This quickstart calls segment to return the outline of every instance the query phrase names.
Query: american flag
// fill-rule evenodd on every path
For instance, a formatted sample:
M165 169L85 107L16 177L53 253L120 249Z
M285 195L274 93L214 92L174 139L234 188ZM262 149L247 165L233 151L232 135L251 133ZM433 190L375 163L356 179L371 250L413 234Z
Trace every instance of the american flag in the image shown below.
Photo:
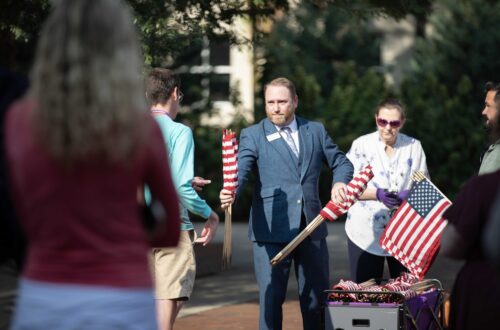
M443 216L444 211L452 204L426 177L421 177L419 181L412 187L408 199L402 203L387 225L385 230L380 239L381 246L399 261L414 275L422 279L434 260L440 244L440 235L447 223Z
M238 170L237 165L238 145L235 133L230 130L223 130L222 147L223 174L223 188L228 190L235 191L238 186Z
M372 167L368 165L360 172L348 183L347 188L347 201L340 205L335 204L331 199L320 212L320 215L325 219L332 221L336 219L340 216L347 212L347 211L359 198L363 193L366 188L368 183L373 177Z
M237 164L238 158L238 144L235 133L230 129L223 130L222 143L223 180L223 188L235 192L238 186L238 168ZM225 269L229 269L231 263L232 249L232 212L231 206L225 210L224 235L223 247L222 268Z
M315 218L286 246L270 261L273 266L280 262L322 223L326 220L333 221L346 212L359 198L363 193L366 188L368 181L372 180L373 174L372 169L370 165L368 165L351 180L347 186L347 201L339 205L330 200L325 207L321 210L319 215Z

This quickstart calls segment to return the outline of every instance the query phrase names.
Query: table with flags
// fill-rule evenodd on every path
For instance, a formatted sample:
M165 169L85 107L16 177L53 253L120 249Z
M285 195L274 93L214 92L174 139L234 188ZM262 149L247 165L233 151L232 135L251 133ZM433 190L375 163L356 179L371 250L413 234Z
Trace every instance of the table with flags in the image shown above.
M423 279L435 259L440 246L440 236L447 222L443 217L443 213L451 204L450 200L427 178L420 172L416 172L411 176L414 183L407 198L400 206L390 219L380 239L380 245L406 267L410 273L404 273L396 279L389 279L387 283L377 282L373 279L360 284L347 280L343 280L333 285L331 290L327 290L327 308L340 308L348 306L352 309L361 308L371 308L373 318L379 313L384 311L378 307L393 305L404 311L396 323L405 325L404 329L415 329L442 328L446 318L443 308L443 289L438 279ZM354 313L357 317L361 317L364 310L359 310L359 313Z

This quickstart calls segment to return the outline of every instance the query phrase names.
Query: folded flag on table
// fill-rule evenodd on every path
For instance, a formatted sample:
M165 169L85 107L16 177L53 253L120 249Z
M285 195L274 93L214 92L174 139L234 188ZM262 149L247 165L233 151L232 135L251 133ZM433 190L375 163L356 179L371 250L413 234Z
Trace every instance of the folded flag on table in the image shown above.
M223 180L223 188L235 192L238 186L238 168L237 164L238 158L238 144L235 133L231 129L223 130L222 143ZM224 238L223 247L222 266L224 270L230 268L232 251L231 247L232 243L232 209L230 205L225 211Z
M447 222L443 217L443 213L451 204L448 198L439 191L421 172L415 172L411 179L415 182L406 201L404 201L392 217L386 227L380 239L380 245L407 268L411 273L421 279L424 277L434 260L440 244L440 236Z

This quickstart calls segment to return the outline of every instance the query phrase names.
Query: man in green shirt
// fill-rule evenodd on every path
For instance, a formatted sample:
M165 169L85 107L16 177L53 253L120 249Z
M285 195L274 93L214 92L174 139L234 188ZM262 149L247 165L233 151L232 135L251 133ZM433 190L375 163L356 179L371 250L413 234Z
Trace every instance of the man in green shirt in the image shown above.
M485 102L485 106L482 112L482 114L485 120L485 126L488 131L493 142L485 152L483 155L479 171L479 175L494 172L500 168L500 138L495 133L495 127L499 113L500 99L499 90L500 92L500 84L491 82L488 82L485 87L486 93Z
M218 225L219 219L216 213L200 198L192 184L194 173L194 143L191 128L174 121L177 115L182 97L179 76L167 69L155 68L148 74L146 94L151 106L150 111L161 128L166 145L173 180L180 200L181 220L181 234L178 247L174 249L157 248L153 250L155 289L156 296L158 321L160 329L172 329L177 315L185 301L189 299L194 283L196 267L193 248L193 243L208 244L214 236ZM188 216L188 211L207 219L199 238L195 238L196 234L193 225Z

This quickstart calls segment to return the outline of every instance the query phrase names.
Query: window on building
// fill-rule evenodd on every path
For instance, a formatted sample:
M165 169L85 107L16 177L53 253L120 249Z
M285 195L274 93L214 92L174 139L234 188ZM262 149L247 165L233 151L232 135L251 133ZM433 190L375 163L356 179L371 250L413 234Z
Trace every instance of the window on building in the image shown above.
M183 90L185 96L184 103L193 106L206 104L207 100L216 101L229 101L230 95L230 45L228 40L217 40L211 42L205 37L197 49L193 47L188 51L192 52L196 50L196 54L191 53L189 57L186 57L182 66L176 71L181 75Z

